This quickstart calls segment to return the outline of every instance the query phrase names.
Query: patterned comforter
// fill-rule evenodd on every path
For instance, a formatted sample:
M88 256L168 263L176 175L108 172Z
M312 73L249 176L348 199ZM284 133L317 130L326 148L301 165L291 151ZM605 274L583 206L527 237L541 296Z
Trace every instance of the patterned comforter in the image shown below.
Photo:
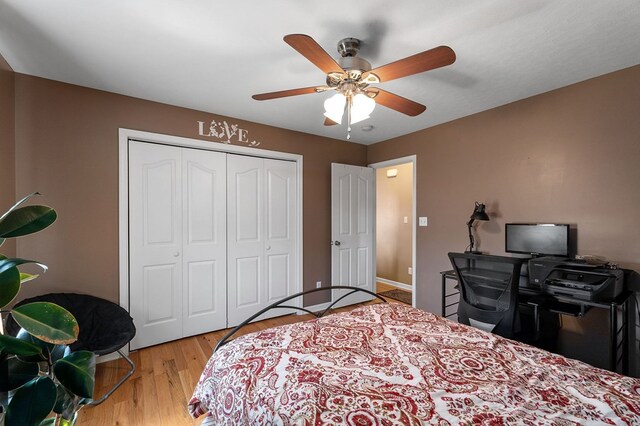
M190 415L197 417L208 412L213 424L246 425L325 425L512 424L545 424L564 425L587 424L640 424L640 380L623 376L441 318L435 315L400 304L376 304L310 321L282 326L239 337L217 351L206 366L189 404Z

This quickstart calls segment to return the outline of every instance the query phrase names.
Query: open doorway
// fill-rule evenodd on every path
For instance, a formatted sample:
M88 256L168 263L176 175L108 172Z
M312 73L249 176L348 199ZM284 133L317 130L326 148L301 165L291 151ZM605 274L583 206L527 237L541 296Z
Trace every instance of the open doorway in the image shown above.
M416 227L415 208L415 156L396 159L371 165L376 171L376 236L375 241L376 289L377 293L415 306L415 231Z

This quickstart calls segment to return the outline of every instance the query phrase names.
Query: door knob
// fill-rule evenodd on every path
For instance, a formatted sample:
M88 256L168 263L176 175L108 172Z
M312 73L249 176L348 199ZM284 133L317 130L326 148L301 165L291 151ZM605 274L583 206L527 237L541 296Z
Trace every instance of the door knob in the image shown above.
M180 252L176 252L172 255L175 257L179 257L180 256Z
M266 250L270 250L271 248L271 246L267 245L266 248Z
M341 242L340 241L336 241L332 243L336 246L340 246L341 244Z

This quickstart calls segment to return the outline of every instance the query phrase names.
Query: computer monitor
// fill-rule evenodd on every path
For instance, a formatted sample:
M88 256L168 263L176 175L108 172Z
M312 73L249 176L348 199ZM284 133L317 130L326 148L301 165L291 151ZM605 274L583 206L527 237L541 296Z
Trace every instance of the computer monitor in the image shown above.
M512 253L528 254L534 256L557 256L568 257L570 244L570 226L567 224L539 224L507 223L505 226L505 252Z

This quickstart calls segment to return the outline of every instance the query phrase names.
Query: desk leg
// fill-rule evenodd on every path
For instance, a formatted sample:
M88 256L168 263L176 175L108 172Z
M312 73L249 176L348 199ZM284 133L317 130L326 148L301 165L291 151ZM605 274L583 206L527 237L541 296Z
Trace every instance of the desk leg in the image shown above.
M628 315L630 310L629 305L632 297L628 297L623 304L623 351L622 373L628 376L629 370L629 350L630 324ZM635 322L631 322L631 324L635 324Z
M617 372L617 339L618 335L617 318L617 311L615 303L611 303L610 306L610 371Z
M442 309L442 317L445 317L445 313L446 309L445 305L446 303L446 278L444 274L442 274L442 281L441 285L442 291L442 301L441 305Z

